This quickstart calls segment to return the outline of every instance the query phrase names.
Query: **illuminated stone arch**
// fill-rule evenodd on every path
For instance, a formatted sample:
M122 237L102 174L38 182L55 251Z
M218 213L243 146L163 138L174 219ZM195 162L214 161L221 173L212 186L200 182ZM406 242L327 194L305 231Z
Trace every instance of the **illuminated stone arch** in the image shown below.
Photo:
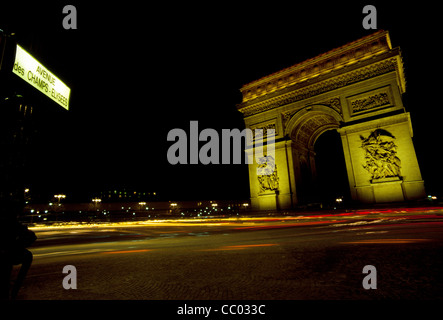
M243 99L237 109L243 113L246 127L252 129L275 129L275 178L279 187L263 190L258 182L256 162L249 164L251 203L254 208L262 210L293 208L302 203L306 185L316 175L314 145L319 136L327 130L337 130L341 139L352 201L364 203L380 203L420 199L425 197L424 185L412 140L412 128L410 116L403 106L402 95L406 89L400 48L392 48L388 32L379 31L370 35L247 84L241 88ZM254 142L246 147L247 154L256 154ZM260 151L264 151L265 139Z

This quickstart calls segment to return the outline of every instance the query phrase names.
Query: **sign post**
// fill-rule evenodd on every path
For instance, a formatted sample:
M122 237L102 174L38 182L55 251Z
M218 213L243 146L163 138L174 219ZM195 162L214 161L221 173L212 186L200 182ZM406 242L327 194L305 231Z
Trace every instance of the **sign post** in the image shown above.
M65 110L69 110L70 97L71 89L41 63L19 45L16 44L13 34L7 35L0 29L0 143L2 147L0 161L0 227L6 220L16 218L23 214L26 173L25 169L29 160L27 156L36 124L32 101L36 101L31 91L34 89L26 90L29 85L24 85L22 81L15 78L18 77L43 94Z

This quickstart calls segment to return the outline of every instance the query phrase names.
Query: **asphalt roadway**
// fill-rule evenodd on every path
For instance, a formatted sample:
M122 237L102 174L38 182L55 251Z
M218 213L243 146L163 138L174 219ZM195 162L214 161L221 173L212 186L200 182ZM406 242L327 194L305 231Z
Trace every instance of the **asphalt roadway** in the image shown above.
M32 228L39 239L30 249L35 258L17 300L267 300L326 300L443 299L443 208L400 208L319 214L229 219L158 221L88 225L37 226ZM76 289L64 289L63 279L75 273L62 271L66 265L74 266L76 273ZM365 289L362 284L368 275L377 289ZM366 265L374 266L376 272L362 273Z

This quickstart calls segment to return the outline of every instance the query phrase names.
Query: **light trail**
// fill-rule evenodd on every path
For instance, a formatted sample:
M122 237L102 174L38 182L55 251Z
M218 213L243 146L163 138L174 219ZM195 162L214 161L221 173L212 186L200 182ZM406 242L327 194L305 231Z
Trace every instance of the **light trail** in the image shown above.
M28 228L32 230L67 229L71 228L75 229L88 228L107 228L130 227L157 226L188 226L192 225L211 226L234 225L247 222L252 223L263 223L294 222L302 220L323 220L333 218L344 218L349 219L366 217L369 219L388 219L393 217L409 219L439 219L443 218L443 207L418 207L416 208L397 208L373 210L355 210L347 212L319 213L310 213L299 215L294 214L290 216L256 217L258 216L240 217L214 217L203 219L173 219L151 220L116 222L93 223L79 222L70 222L47 225L37 224ZM332 220L325 220L332 222L337 222Z
M400 244L421 243L433 241L430 239L369 239L365 240L354 241L344 242L339 242L342 244Z
M253 248L263 247L267 247L276 246L280 244L271 243L269 244L260 244L244 245L240 245L224 246L216 248L210 249L206 249L196 250L199 251L224 251L241 250Z
M133 250L124 250L114 251L110 251L100 252L103 254L114 254L131 253L136 253L145 252L154 251L151 249L137 249Z

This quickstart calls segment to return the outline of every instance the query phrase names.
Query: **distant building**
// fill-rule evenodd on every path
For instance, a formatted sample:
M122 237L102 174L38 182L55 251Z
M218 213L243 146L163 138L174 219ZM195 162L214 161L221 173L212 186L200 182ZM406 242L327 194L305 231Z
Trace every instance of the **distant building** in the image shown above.
M112 188L100 192L98 196L103 202L128 202L149 201L157 201L158 197L156 192L147 191L128 187Z

